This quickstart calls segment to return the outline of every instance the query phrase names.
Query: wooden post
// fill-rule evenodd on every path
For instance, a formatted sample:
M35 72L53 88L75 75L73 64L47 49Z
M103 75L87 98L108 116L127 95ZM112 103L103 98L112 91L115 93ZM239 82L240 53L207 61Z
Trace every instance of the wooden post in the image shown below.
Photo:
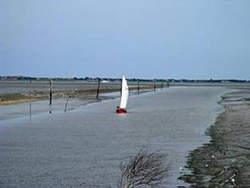
M140 86L139 79L137 85L139 86L137 87L138 91L138 96L140 93Z
M163 81L161 79L161 90L163 87Z
M170 85L169 80L167 80L167 87L171 86Z
M50 89L49 100L49 104L52 105L52 78L50 81Z
M100 85L100 79L98 79L98 84L96 96L96 99L99 99Z
M154 80L154 93L156 90L156 84Z
M31 103L31 79L29 82L30 85L29 88L30 86L29 91L29 100Z
M120 86L120 97L122 93L122 81L121 79Z
M32 81L30 79L29 84L30 84L29 95L29 103L30 101L29 108L29 116L31 120L32 113L32 109L31 96L31 85Z
M65 107L64 112L66 113L67 112L67 108L70 97L69 95L65 104Z

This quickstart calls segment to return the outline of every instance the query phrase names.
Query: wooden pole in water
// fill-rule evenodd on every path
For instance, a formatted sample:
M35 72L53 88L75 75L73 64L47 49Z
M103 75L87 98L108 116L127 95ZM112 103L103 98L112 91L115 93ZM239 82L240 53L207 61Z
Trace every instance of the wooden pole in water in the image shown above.
M100 85L100 79L98 79L98 84L96 96L96 99L99 99Z
M30 120L32 115L32 110L31 97L31 85L32 81L30 79L29 84L30 84L29 95L29 103L30 101L29 108L29 114Z
M121 79L120 86L120 97L122 93L122 81Z
M156 91L156 84L154 80L154 91Z
M64 112L66 113L67 112L67 108L70 97L69 95L65 104L65 107Z
M137 85L139 86L137 87L138 91L138 96L140 93L140 86L139 79Z
M49 104L52 105L52 80L51 78L49 85L50 83L50 89L49 100Z

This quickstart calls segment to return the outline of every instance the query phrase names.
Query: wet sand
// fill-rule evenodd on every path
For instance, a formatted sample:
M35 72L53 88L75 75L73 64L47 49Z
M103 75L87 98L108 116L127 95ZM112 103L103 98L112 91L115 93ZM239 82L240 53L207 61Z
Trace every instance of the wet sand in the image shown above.
M182 176L181 178L192 185L191 187L250 187L250 90L243 90L239 91L235 91L224 95L220 103L225 107L225 111L219 115L215 124L213 124L206 134L212 137L210 143L206 144L190 153L188 162L188 166L192 172L191 174Z

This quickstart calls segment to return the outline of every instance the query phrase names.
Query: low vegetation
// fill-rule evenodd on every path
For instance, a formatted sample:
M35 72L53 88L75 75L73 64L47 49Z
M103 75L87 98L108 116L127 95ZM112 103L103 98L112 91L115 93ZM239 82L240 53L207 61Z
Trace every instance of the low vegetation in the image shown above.
M15 100L25 99L29 98L25 95L20 93L14 93L10 94L1 94L0 97L0 101L6 101Z

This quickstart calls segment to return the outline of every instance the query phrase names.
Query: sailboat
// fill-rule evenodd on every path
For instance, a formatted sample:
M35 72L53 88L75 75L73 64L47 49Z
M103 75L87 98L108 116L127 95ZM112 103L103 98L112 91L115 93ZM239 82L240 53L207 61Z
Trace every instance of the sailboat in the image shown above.
M127 106L127 102L129 93L127 82L124 76L122 78L122 88L121 97L120 106L117 107L116 113L121 114L127 113L126 106Z

